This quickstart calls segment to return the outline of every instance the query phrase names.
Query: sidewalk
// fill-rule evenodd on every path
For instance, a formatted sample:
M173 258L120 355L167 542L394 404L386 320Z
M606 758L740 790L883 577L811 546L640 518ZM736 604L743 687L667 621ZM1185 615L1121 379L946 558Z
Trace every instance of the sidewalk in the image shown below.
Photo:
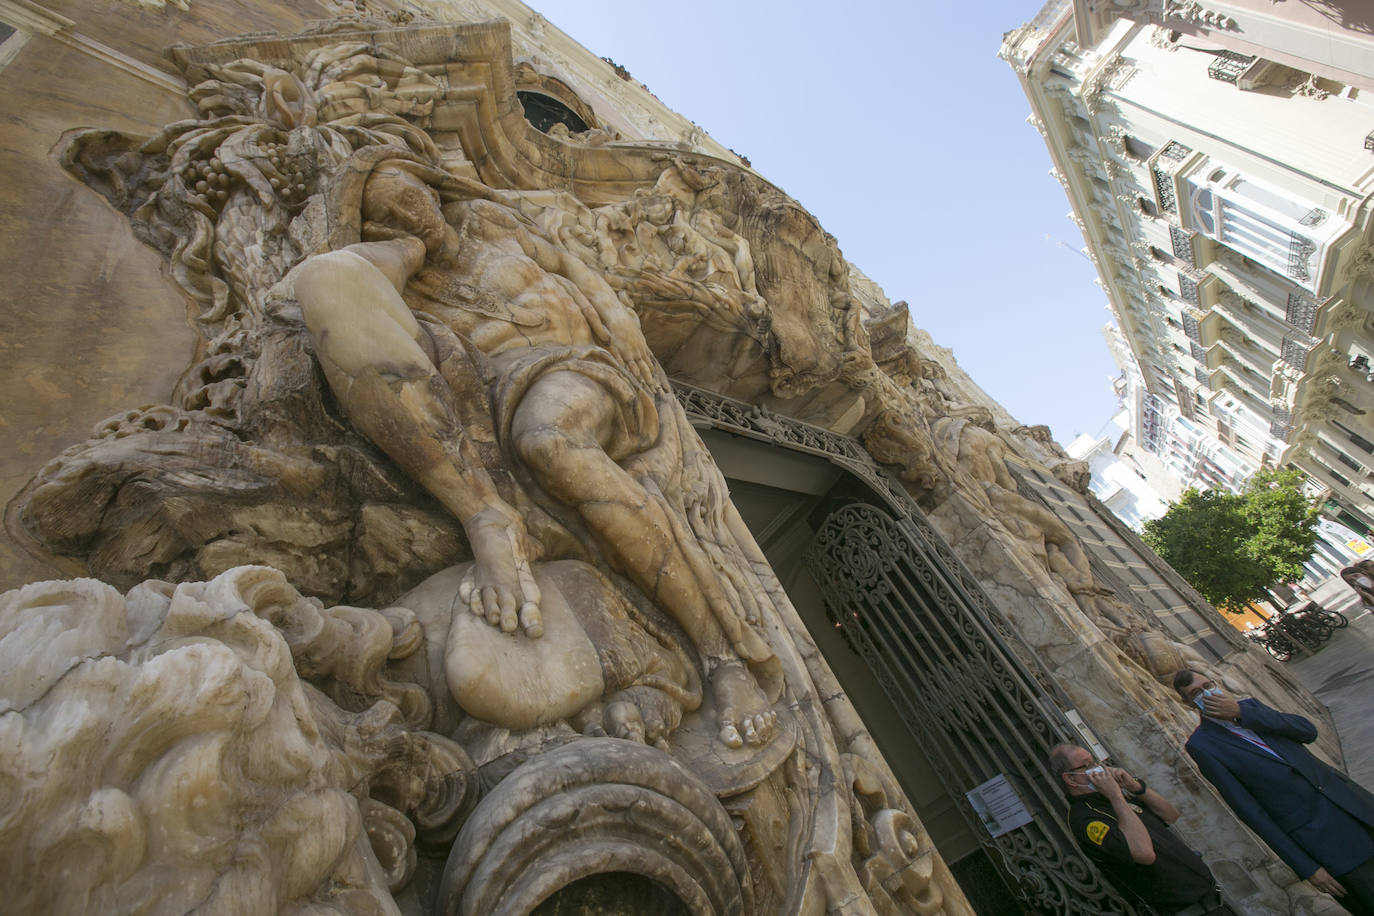
M1351 622L1348 628L1337 630L1321 650L1314 655L1288 662L1286 668L1331 711L1349 773L1361 785L1374 791L1374 615L1362 608L1354 591L1338 577L1314 590L1310 597L1328 610L1343 612Z

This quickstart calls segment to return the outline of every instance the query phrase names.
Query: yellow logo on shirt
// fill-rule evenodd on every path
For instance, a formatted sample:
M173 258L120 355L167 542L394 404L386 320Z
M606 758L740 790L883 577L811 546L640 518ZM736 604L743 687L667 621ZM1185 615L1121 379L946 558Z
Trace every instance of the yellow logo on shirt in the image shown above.
M1097 845L1101 846L1110 829L1109 825L1100 821L1092 821L1087 824L1085 829L1088 839Z

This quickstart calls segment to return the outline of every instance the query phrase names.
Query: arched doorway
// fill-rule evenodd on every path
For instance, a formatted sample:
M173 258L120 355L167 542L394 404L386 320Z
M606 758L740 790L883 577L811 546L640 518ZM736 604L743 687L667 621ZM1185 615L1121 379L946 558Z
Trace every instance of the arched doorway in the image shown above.
M983 914L1034 912L1092 914L1133 912L1082 854L1067 830L1066 806L1045 766L1048 749L1060 741L1084 742L1065 715L1071 704L956 556L928 524L905 490L876 466L856 440L682 385L677 394L731 486L731 497L827 661L864 720L971 902ZM1000 775L1032 815L1030 823L993 837L965 793Z

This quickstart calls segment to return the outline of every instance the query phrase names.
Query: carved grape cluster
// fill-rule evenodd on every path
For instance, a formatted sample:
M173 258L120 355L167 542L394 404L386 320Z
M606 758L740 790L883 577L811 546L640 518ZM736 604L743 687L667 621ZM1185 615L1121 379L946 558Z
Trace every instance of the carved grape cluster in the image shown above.
M212 157L207 159L193 160L183 169L182 178L187 188L191 190L194 199L211 208L219 208L227 199L235 178L226 170L221 158Z
M315 159L308 141L299 149L278 133L279 140L248 134L235 136L189 160L179 172L188 199L212 217L223 208L238 186L244 187L259 195L264 205L273 197L289 210L302 206L310 197L315 169Z
M269 142L262 145L262 151L266 156L272 167L269 182L287 207L302 203L309 196L308 179L308 171L298 157L291 155L288 151L288 144L280 142Z

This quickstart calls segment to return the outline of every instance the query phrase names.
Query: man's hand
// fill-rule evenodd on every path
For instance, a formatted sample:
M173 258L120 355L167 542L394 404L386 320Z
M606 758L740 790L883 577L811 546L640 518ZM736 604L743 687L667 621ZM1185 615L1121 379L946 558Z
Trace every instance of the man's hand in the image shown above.
M1122 788L1118 781L1113 774L1114 768L1109 769L1103 768L1101 772L1090 772L1085 774L1092 785L1103 795L1110 800L1123 799Z
M1343 897L1346 893L1345 888L1323 868L1319 868L1315 873L1306 879L1318 890L1336 897Z
M1136 777L1132 776L1123 769L1118 767L1108 767L1107 770L1123 790L1132 794L1138 794L1141 790L1141 783Z
M1210 717L1227 720L1232 720L1240 717L1240 710L1237 699L1227 694L1209 695L1203 697L1203 711Z

